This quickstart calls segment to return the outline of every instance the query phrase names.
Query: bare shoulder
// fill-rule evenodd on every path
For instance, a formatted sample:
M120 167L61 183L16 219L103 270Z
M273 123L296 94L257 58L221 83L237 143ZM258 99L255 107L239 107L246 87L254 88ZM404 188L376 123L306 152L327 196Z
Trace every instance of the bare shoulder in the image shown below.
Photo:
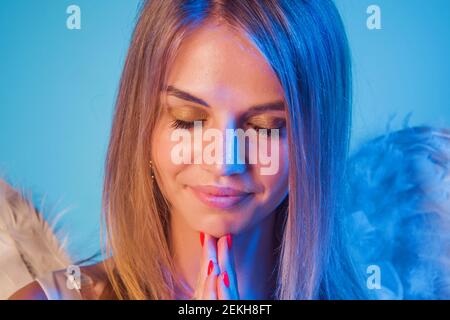
M83 299L91 300L104 299L115 299L115 295L110 285L105 268L105 264L109 261L105 261L92 265L80 267L81 273L88 276L92 281L89 286L80 288ZM46 295L40 284L36 281L33 281L20 289L7 299L10 300L48 300ZM60 270L56 272L64 272L64 270Z
M11 296L10 295L9 300L48 300L43 290L37 281L33 281L20 289Z
M106 264L111 262L107 260L93 265L85 266L81 267L82 274L88 275L92 281L92 285L87 287L88 288L82 286L81 292L84 298L90 300L96 300L101 299L99 300L108 299L106 300L117 299L113 291L107 275L106 269Z

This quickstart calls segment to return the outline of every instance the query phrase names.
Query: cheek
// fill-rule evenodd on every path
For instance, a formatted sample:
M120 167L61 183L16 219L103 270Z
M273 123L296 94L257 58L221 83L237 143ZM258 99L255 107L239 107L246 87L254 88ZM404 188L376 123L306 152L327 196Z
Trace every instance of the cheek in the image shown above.
M158 183L161 190L168 197L176 191L176 175L182 170L185 165L179 165L174 163L171 158L171 152L176 143L176 142L171 141L170 136L171 131L170 128L165 128L161 126L156 126L154 136L152 142L152 161L158 169Z
M274 174L263 175L260 167L255 171L256 179L258 179L260 184L264 186L263 201L267 203L269 207L276 206L284 199L288 192L289 175L288 154L288 147L286 141L282 140L279 145L278 157L273 157L269 167L272 168L267 171Z

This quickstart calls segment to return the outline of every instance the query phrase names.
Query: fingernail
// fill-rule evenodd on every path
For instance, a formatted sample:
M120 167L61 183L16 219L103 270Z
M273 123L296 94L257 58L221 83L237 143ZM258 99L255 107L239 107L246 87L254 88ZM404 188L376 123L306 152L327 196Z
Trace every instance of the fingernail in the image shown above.
M204 238L205 236L203 232L200 232L200 240L202 248L204 244Z
M214 268L214 265L212 260L209 261L208 270L208 275L210 275Z
M223 274L223 281L226 287L229 288L229 278L227 273L226 270Z
M232 238L231 234L228 234L227 236L227 240L228 248L231 249L232 243Z

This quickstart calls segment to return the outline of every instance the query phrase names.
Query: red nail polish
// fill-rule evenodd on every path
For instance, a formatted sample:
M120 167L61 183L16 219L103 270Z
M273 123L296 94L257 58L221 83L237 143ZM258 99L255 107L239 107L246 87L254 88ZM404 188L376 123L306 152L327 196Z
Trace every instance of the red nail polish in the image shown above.
M200 240L202 248L204 244L204 238L205 236L203 232L200 232Z
M214 265L212 260L209 261L208 270L208 275L210 275L214 268Z
M231 249L232 243L232 238L231 234L228 234L227 236L227 240L228 248Z
M229 278L227 273L226 270L223 274L223 281L226 287L229 288L230 284L229 282Z

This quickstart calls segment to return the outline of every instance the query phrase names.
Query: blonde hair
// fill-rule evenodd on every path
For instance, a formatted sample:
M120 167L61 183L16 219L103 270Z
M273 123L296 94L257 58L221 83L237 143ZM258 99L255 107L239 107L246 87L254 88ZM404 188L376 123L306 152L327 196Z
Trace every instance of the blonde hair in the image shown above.
M155 0L144 2L132 39L120 84L107 157L103 198L103 210L107 231L106 253L112 255L112 263L107 269L111 283L119 298L136 299L172 299L178 281L168 239L170 212L168 204L157 184L151 181L149 168L152 133L160 113L158 100L167 80L168 70L184 37L209 19L219 19L246 33L270 64L284 88L288 111L287 127L289 146L289 195L278 208L280 244L277 268L277 288L273 296L277 299L350 298L358 296L357 284L347 260L339 223L341 182L348 148L351 100L351 65L346 35L341 19L332 1L324 0L282 1L260 0L227 1L189 0Z

